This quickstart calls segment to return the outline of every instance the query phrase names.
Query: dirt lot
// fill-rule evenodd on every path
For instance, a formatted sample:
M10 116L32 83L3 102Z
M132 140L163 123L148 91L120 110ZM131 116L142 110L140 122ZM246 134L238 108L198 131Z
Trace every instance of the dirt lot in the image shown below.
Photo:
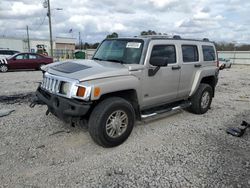
M0 118L0 187L250 187L250 130L241 138L232 137L224 132L227 127L240 125L242 120L250 121L250 66L234 66L229 70L220 71L220 79L216 91L216 96L208 113L201 115L194 115L185 111L182 111L171 116L148 122L138 123L128 140L119 147L107 149L98 146L93 142L85 128L79 126L73 127L60 121L52 115L45 116L46 106L37 106L33 109L29 108L29 101L37 86L37 82L41 80L41 75L39 71L0 73L0 109L16 109L11 115Z

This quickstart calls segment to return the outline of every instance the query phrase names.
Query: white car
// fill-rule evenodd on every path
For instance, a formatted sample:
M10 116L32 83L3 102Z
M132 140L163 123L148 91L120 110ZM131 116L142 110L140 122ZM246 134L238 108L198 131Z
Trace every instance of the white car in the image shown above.
M9 57L17 53L21 53L19 51L4 49L0 49L0 59L4 59Z
M219 69L221 70L225 68L231 68L232 64L230 60L229 59L219 58L218 57L219 63Z

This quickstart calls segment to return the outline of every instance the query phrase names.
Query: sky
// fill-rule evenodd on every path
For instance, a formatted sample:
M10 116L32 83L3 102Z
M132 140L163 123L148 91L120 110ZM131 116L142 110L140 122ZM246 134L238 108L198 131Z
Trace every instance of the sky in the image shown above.
M72 37L77 39L80 31L82 41L92 43L101 41L109 34L116 32L122 37L136 36L140 35L141 31L153 30L159 33L165 33L169 35L179 35L184 38L208 38L213 41L222 42L250 43L250 0L153 0L64 0L51 0L51 10L53 37ZM29 33L31 38L49 38L49 30L47 13L47 9L43 7L44 0L0 0L0 37L7 37L11 36L18 37L26 37L26 26L29 25Z

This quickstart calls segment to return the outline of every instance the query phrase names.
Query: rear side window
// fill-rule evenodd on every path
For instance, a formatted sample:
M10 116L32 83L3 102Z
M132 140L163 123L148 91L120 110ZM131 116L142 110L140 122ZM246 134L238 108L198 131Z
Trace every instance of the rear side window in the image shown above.
M37 56L32 54L29 54L29 59L37 59Z
M203 45L202 47L203 53L204 61L214 61L215 59L215 51L213 46L209 46Z
M177 63L176 62L176 53L175 46L173 45L154 45L151 54L151 58L154 57L163 57L167 59L169 64Z
M7 51L1 50L0 53L2 55L7 55Z
M198 50L197 46L195 45L182 45L183 63L184 62L195 62L199 61Z

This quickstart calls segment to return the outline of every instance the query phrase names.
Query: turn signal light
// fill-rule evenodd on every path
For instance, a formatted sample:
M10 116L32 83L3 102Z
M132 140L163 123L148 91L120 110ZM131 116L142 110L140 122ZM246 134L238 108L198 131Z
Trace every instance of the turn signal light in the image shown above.
M77 92L76 96L77 95L79 97L84 97L86 89L84 88L86 87L83 87L79 86Z
M94 90L94 97L98 97L100 95L100 91L101 91L99 87L95 87Z

